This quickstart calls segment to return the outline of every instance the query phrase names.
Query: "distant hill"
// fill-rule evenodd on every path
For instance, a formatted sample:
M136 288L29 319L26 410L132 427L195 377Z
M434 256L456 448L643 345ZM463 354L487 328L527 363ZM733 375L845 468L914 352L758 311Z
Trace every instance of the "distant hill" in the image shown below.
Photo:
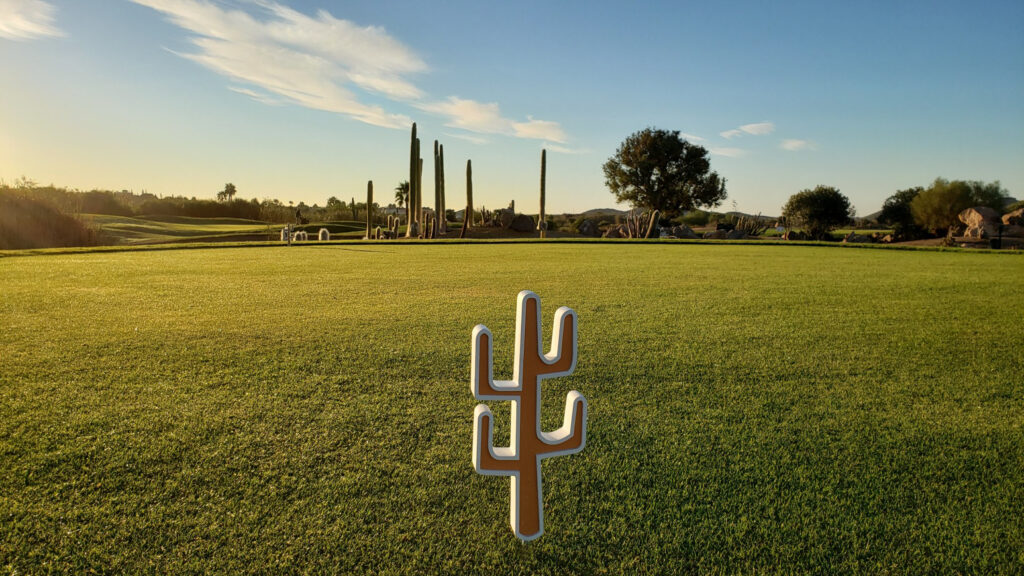
M612 208L600 208L588 210L580 214L582 216L588 218L597 218L609 216L611 217L618 216L623 216L629 213L627 210L620 210Z

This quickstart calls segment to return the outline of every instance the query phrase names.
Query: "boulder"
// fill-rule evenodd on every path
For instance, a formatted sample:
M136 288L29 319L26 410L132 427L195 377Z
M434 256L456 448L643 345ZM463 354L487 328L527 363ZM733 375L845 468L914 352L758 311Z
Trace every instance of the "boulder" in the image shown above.
M883 243L891 243L895 241L893 234L888 234L884 236L879 240Z
M871 243L873 239L869 236L863 235L859 235L854 232L852 232L843 239L843 243Z
M507 227L512 230L518 232L530 232L535 230L536 226L534 219L531 216L523 214L516 214L512 219L510 223Z
M585 219L579 226L579 234L590 237L595 237L600 235L600 232L597 223L590 219Z
M745 231L737 229L732 229L734 230L729 231L727 235L727 239L732 240L740 240L745 239L749 236Z
M681 239L698 239L700 238L688 225L682 224L684 225L674 226L667 230L669 236Z
M1003 224L1009 226L1009 225L1024 226L1024 208L1021 208L1003 215L1001 219Z
M783 234L782 239L787 240L798 241L807 240L807 235L799 231L790 230Z
M729 232L725 230L716 230L704 233L704 239L710 239L723 240L728 238Z
M958 214L958 219L967 227L964 233L964 237L976 239L986 238L994 236L996 232L996 226L1001 222L1001 218L998 212L986 206L975 206L977 207L967 208Z
M502 228L510 228L515 218L515 214L509 210L503 209L498 211L498 213L495 218Z
M1003 237L1024 238L1024 226L1011 224L1003 227L1002 233Z

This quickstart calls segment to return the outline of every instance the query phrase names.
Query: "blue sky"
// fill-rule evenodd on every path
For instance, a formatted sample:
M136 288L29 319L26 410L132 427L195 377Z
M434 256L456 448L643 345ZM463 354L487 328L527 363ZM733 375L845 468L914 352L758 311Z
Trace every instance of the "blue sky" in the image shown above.
M211 197L230 180L243 196L323 204L329 196L360 198L369 179L389 199L395 184L407 177L408 123L416 120L426 151L435 137L445 145L449 206L464 201L465 160L473 159L475 203L494 207L537 203L540 148L548 148L548 212L576 211L614 205L600 167L627 135L649 126L680 131L712 152L712 167L728 180L729 198L722 208L776 214L791 193L820 184L837 186L864 215L874 211L897 189L928 184L933 178L1000 180L1013 196L1024 197L1024 2L513 2L318 2L307 0L0 0L0 177L9 182L23 175L42 183Z

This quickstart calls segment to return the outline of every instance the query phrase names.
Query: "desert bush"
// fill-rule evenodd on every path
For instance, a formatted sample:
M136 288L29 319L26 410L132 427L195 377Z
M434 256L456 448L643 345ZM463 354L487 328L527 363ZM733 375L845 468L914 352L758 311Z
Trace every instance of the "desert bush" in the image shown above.
M807 234L814 239L826 239L830 230L838 226L848 223L853 217L853 210L848 198L833 187L820 185L812 189L806 189L790 197L783 209L782 215L789 221L802 227Z

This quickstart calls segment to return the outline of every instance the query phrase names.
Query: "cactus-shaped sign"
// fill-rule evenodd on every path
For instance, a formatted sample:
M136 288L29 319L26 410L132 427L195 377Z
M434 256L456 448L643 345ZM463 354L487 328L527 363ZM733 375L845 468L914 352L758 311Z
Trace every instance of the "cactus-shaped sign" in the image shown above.
M492 333L483 325L475 326L472 337L471 385L474 396L480 400L511 401L511 439L509 447L493 447L492 412L486 404L478 404L475 410L472 458L474 467L478 473L486 475L511 476L510 522L515 535L526 542L543 535L543 508L541 478L541 462L543 458L580 452L585 446L587 400L576 390L568 392L562 426L551 432L543 432L540 427L541 391L540 384L543 379L571 375L577 362L577 324L575 311L561 306L555 313L551 350L546 354L541 353L540 304L538 296L530 291L523 291L518 294L514 368L512 381L493 381Z

